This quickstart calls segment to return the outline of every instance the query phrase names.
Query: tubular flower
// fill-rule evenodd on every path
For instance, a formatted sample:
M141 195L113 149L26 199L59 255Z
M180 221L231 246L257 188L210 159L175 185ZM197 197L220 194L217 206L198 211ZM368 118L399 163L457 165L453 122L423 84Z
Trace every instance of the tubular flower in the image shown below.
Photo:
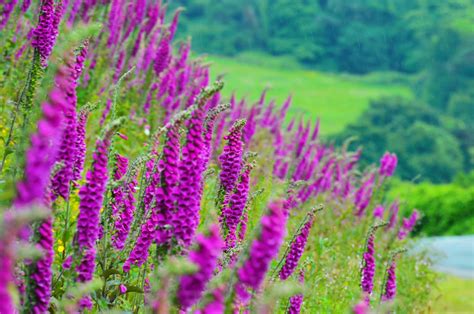
M225 298L223 292L223 287L214 290L212 294L212 301L211 301L205 305L202 309L196 311L195 314L223 314L225 310Z
M207 168L212 152L212 138L214 131L214 127L216 119L220 113L229 108L229 104L223 104L216 107L210 110L206 118L203 137L204 141L203 164L204 168Z
M398 221L398 219L399 204L398 200L395 200L391 205L389 209L390 215L388 229L394 228Z
M0 30L4 28L8 22L9 19L11 14L13 11L17 3L17 0L7 0L2 2L3 7L0 13Z
M360 217L363 215L365 210L369 204L371 200L373 191L373 187L375 176L372 174L361 186L356 192L355 197L355 203L357 210L356 215Z
M223 153L218 157L221 164L220 181L221 188L224 194L225 195L232 191L235 185L242 167L242 161L243 143L241 139L242 137L242 130L246 122L245 120L239 120L234 123L229 132L224 138L227 142L223 149Z
M186 137L186 142L182 150L182 156L179 165L179 187L176 194L177 211L174 217L173 223L176 239L183 242L184 246L189 246L199 223L199 213L200 207L203 176L202 175L205 168L202 166L203 144L203 140L202 136L205 113L203 108L208 98L223 87L223 83L218 83L211 87L204 89L197 99L197 108L194 110L188 123L188 131Z
M384 210L385 210L383 206L381 205L379 205L374 208L373 216L376 218L383 219L384 214Z
M295 295L290 298L290 302L289 306L288 311L287 313L292 314L298 314L300 313L303 300L303 294L297 294L299 295ZM304 272L302 271L300 271L299 277L299 281L302 283L304 283Z
M219 235L218 227L214 225L210 228L210 232L209 236L199 235L195 238L198 246L196 250L191 251L189 254L189 258L198 268L197 272L189 275L183 275L180 279L177 296L182 309L186 310L198 301L205 289L207 284L211 278L216 267L218 258L222 250L223 243Z
M309 220L305 223L300 232L296 236L291 244L290 249L285 259L285 263L281 269L279 274L281 280L285 280L289 278L293 273L297 266L300 259L304 252L307 241L314 219L314 214L311 213Z
M96 150L93 155L92 169L86 174L86 182L79 192L80 201L79 208L79 213L77 221L77 228L76 237L78 249L82 252L82 259L77 268L78 276L77 281L82 282L91 281L95 267L95 244L99 237L100 227L100 211L103 201L108 177L107 173L108 153L112 132L109 131L104 137L96 142Z
M34 300L31 300L33 313L44 313L48 312L51 295L52 271L51 267L53 262L54 253L53 248L54 238L53 240L52 218L49 218L42 222L37 231L38 242L37 247L43 252L43 256L32 266L33 270L30 278L34 291Z
M170 61L170 54L171 50L170 43L170 39L169 35L165 35L161 40L158 47L156 52L156 56L154 62L154 69L156 76L158 76L167 68Z
M159 170L152 175L152 179L154 186L154 202L149 214L148 218L141 228L141 231L136 243L123 267L124 271L129 271L131 264L140 266L145 262L148 257L149 248L155 239L160 244L164 243L170 239L172 234L168 227L172 222L176 191L176 187L179 181L179 173L178 169L179 155L180 148L179 143L180 139L179 134L179 123L174 123L169 128L167 134L167 140L163 150L163 156L158 165Z
M54 0L42 0L40 10L40 14L37 26L34 31L33 36L32 46L36 49L40 57L41 63L43 67L47 66L47 61L51 53L57 37L59 23L62 15L62 5L59 3L55 11L54 4Z
M379 174L382 176L388 177L392 176L395 171L398 162L396 154L391 154L388 152L386 152L381 159L380 162Z
M353 306L352 312L355 314L368 314L369 312L369 307L366 301L365 300L361 301Z
M361 286L362 290L365 294L367 303L369 303L369 297L372 292L374 283L375 267L375 258L374 237L375 239L374 233L370 233L367 242L366 251L363 255L363 265L361 282Z
M403 218L402 226L400 228L398 235L398 239L401 240L405 239L412 230L416 224L418 220L420 215L418 211L415 208L412 213L409 219L405 218Z
M67 105L67 96L65 92L66 88L70 83L70 69L66 67L61 67L58 71L55 80L55 86L49 94L49 102L43 103L42 110L43 117L38 123L38 128L37 132L31 136L31 145L26 154L26 159L24 179L17 184L17 195L14 204L18 207L43 203L47 187L49 183L49 176L58 152L59 141L62 133L61 124L63 117L63 110Z
M77 132L79 128L77 124L77 114L76 110L77 104L77 97L76 92L77 82L84 64L85 55L84 48L77 57L75 62L68 65L71 75L68 86L64 86L66 97L66 105L64 109L64 131L62 137L58 156L56 160L57 162L61 162L63 166L52 179L51 186L52 191L51 198L54 201L58 195L59 196L66 200L69 198L69 187L70 183L74 178L74 170L76 161L79 155L84 155L85 151L79 152L76 150L81 143L77 143L84 140L78 138Z
M86 154L86 129L87 121L89 114L87 111L81 111L78 116L76 128L76 134L77 134L76 138L75 149L76 153L74 162L73 175L73 180L75 181L79 180L82 176L82 171L83 171Z
M286 229L286 216L283 210L282 202L271 202L269 205L269 213L261 219L261 232L259 237L252 242L248 258L237 272L238 274L238 281L235 287L239 302L246 304L250 296L249 290L257 291L264 279L269 267L270 263L277 255L282 244Z
M14 284L13 272L14 264L14 257L11 251L9 243L8 234L1 234L0 243L0 313L16 313L15 308L12 296L10 294L10 286ZM0 233L4 232L4 230L1 230Z
M115 232L112 236L112 245L119 250L123 249L133 220L133 215L135 211L135 200L134 193L137 182L135 176L129 181L125 181L121 187L114 189L113 194L117 196L114 203L111 205L115 216ZM117 154L117 164L118 162L116 180L121 179L126 172L126 168L128 164L128 159Z
M384 292L382 296L382 300L385 301L389 301L394 299L395 298L397 286L396 285L396 275L395 271L396 269L396 265L395 261L392 261L387 271L387 280L384 288Z
M250 172L253 166L250 164L248 164L240 176L240 179L229 200L222 210L223 217L227 232L225 240L226 244L226 251L234 247L236 242L236 232L247 202L248 197L250 176Z
M123 0L112 0L110 8L108 25L109 31L109 37L107 43L108 48L114 47L118 44L120 34L121 26L123 18L123 14L122 10Z

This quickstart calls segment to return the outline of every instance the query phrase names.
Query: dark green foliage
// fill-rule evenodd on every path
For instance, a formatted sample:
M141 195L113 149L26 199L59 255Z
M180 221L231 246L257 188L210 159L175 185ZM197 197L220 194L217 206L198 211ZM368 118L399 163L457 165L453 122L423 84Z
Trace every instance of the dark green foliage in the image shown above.
M414 208L420 209L423 214L420 224L416 228L415 232L430 236L441 235L451 235L474 234L474 171L467 175L459 176L453 184L433 185L435 184L424 183L417 185L406 183L396 184L391 191L392 197L399 196L407 200L406 210L408 211ZM407 216L408 212L404 214Z
M398 155L399 162L397 172L402 179L411 180L418 176L423 180L429 180L433 182L445 182L451 180L455 174L465 169L466 161L466 153L458 140L445 125L438 112L425 105L419 104L399 98L384 98L372 102L369 108L359 119L355 124L349 126L336 140L340 142L351 136L357 136L357 140L352 145L362 145L364 149L362 157L366 163L377 162L379 157L388 149Z

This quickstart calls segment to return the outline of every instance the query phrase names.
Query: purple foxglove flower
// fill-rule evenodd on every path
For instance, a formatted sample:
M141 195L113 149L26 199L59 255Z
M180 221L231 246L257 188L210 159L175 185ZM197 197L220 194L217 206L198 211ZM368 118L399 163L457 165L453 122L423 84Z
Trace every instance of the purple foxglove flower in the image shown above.
M369 312L369 306L365 300L363 300L353 306L352 312L355 314L368 314Z
M195 314L224 314L225 308L225 298L223 292L223 288L218 288L213 291L212 296L212 301L206 304L202 309L196 311Z
M396 272L395 274L396 268L396 264L393 260L387 271L387 280L385 284L384 291L382 296L382 300L385 301L390 301L394 299L395 298L397 286L396 285Z
M388 152L386 152L381 159L380 162L379 174L383 177L388 177L392 176L395 171L398 162L396 154L391 154Z
M212 154L212 139L214 132L214 128L215 122L221 112L229 108L229 104L226 104L219 106L216 105L212 110L210 110L206 118L203 137L204 142L203 161L203 168L207 168L210 158Z
M92 169L87 172L86 179L86 183L81 188L79 192L80 203L79 204L79 213L77 221L76 241L80 254L82 258L77 268L78 275L77 280L80 282L86 282L92 279L95 268L95 246L96 242L99 238L100 226L100 210L102 206L108 178L107 164L108 162L108 150L111 144L110 139L112 132L108 131L104 137L96 142L96 149L93 155Z
M89 115L89 111L81 111L78 116L76 128L76 138L75 149L76 153L74 162L73 175L73 180L76 181L81 179L85 160L87 147L86 146L86 130L87 120Z
M121 27L122 27L122 22L124 18L123 13L123 8L124 0L112 0L111 2L108 22L109 36L107 43L107 47L115 47L117 44L119 39Z
M271 202L269 205L269 213L263 217L260 224L262 229L258 238L253 241L250 247L249 255L241 267L237 272L239 281L237 282L235 287L239 302L246 304L250 297L249 290L258 291L264 279L272 260L277 256L286 232L286 216L283 209L282 202Z
M176 238L186 246L190 245L192 238L199 222L200 196L196 191L201 191L203 166L202 165L203 140L202 136L205 113L202 107L199 106L193 113L188 125L188 131L186 137L186 142L182 150L182 157L179 163L179 170L180 176L179 187L177 190L177 213L173 224L176 231Z
M13 283L13 268L14 264L11 251L10 253L9 245L6 242L3 235L0 241L0 313L14 313L16 312L14 304L13 299L10 293L10 287Z
M68 27L72 27L72 26L74 23L76 16L81 8L82 0L74 0L69 16L67 23Z
M295 237L293 241L290 246L290 249L288 253L285 258L285 262L280 271L279 275L281 280L285 280L289 278L293 273L297 266L300 259L304 252L308 238L314 219L314 213L311 213L308 220L304 225L300 231Z
M154 198L154 204L150 210L150 214L146 222L142 225L140 234L130 254L123 267L124 271L128 272L132 264L140 266L148 259L149 248L156 238L158 244L164 243L170 239L172 235L167 227L172 224L172 213L174 210L174 204L176 200L176 190L179 180L179 171L178 167L180 148L179 123L175 123L168 128L166 144L163 149L162 159L156 167L160 170L156 170L151 175L150 193L153 190Z
M295 122L295 121L294 117L289 123L287 127L287 132L291 132L293 130Z
M23 0L22 7L22 9L21 7L23 13L27 12L27 11L29 8L31 4L31 0Z
M7 1L2 1L2 5L3 7L0 13L0 30L2 30L6 25L7 24L11 14L13 11L17 3L17 0L5 0Z
M235 247L236 241L236 232L247 202L249 189L250 173L253 167L250 163L245 168L240 176L240 179L236 186L222 210L223 220L227 233L225 239L226 245L225 249L229 250Z
M256 123L257 109L256 107L252 107L247 118L246 125L244 126L243 135L243 139L245 143L249 144L255 133L256 129Z
M125 59L125 51L123 50L121 50L117 59L116 65L115 66L115 70L113 78L114 83L117 83L122 73L124 65Z
M245 120L237 120L224 138L227 142L223 149L222 154L218 157L221 164L220 181L220 185L224 195L230 193L233 189L235 185L242 167L242 152L243 154L242 132L246 122Z
M291 105L292 100L292 96L290 94L282 106L280 110L279 116L281 122L282 121L285 119L288 110ZM294 120L292 120L293 122L294 124ZM291 132L291 129L290 130Z
M241 220L239 224L239 229L238 238L240 242L244 241L246 235L248 219L248 210L244 209L244 211L242 215Z
M103 125L109 114L112 105L112 101L109 97L106 102L106 106L105 106L103 111L102 114L100 122L100 126L104 126Z
M384 210L385 210L383 206L381 205L379 205L374 208L373 216L376 218L383 219L384 214Z
M389 209L390 215L388 228L390 229L394 228L398 221L399 204L398 200L395 200L391 205Z
M357 163L359 161L362 151L360 148L358 151L348 158L348 162L344 168L344 169L343 173L346 174L353 169L353 168Z
M169 29L170 42L173 39L176 32L177 27L180 14L183 10L184 9L180 8L176 10L170 26Z
M56 161L63 163L63 166L52 179L51 186L51 198L53 201L59 196L66 200L69 198L70 183L74 178L74 170L77 158L86 153L75 150L83 143L77 143L83 139L79 138L77 133L78 129L76 108L77 106L77 97L76 93L77 81L83 68L86 51L84 47L76 58L75 62L68 65L71 74L68 85L64 86L66 97L66 105L64 108L64 131L62 137L58 155Z
M51 289L52 279L53 275L51 267L53 263L54 254L53 247L54 242L52 224L52 218L49 218L42 222L37 231L38 242L37 247L42 251L43 255L41 258L37 260L33 268L30 278L33 284L31 288L34 288L34 300L30 300L31 306L32 313L44 313L48 312L49 305L52 292Z
M369 303L369 298L372 293L374 283L375 269L375 256L374 237L375 239L374 233L370 233L368 238L366 247L366 251L363 255L363 264L361 282L361 286L362 290L366 296L367 303Z
M72 257L73 256L67 256L62 265L63 268L66 269L70 269L72 265L73 260Z
M211 226L209 236L199 235L196 238L197 248L189 253L189 258L191 262L195 264L198 268L197 272L189 275L183 275L180 279L177 293L177 297L182 310L186 310L196 303L201 297L205 289L207 284L212 277L217 265L217 261L222 251L223 243L219 235L219 230L216 225Z
M356 215L361 218L363 214L365 210L369 204L371 200L373 192L373 188L375 176L372 174L361 186L357 191L355 195L355 203L357 210Z
M405 239L415 226L420 216L419 212L415 209L412 213L409 219L405 218L403 218L402 226L400 228L398 235L398 239L401 240Z
M320 125L320 119L318 118L315 125L313 132L311 136L311 140L312 142L316 141L316 140L318 137Z
M60 140L62 132L61 125L63 118L63 111L67 104L67 99L66 90L70 83L71 74L69 67L61 67L56 75L55 82L55 86L49 94L49 102L42 104L42 112L43 116L38 123L38 129L36 133L31 136L31 145L26 154L26 159L24 179L17 184L17 195L14 202L15 206L20 207L43 203L49 180L50 173L57 155Z
M42 66L47 67L47 61L52 51L58 32L58 28L62 14L62 5L60 2L55 10L54 4L54 0L42 0L40 10L40 14L37 26L34 31L33 36L32 46L36 49L39 54Z
M171 47L170 42L170 36L168 35L164 35L161 39L157 49L156 54L154 61L154 70L157 77L167 68L170 62Z
M121 294L125 294L127 291L127 287L125 285L121 284L120 283L119 290Z
M114 200L112 204L112 210L115 223L115 232L112 236L111 240L112 244L116 249L121 250L123 249L133 221L133 215L135 211L135 200L134 193L137 182L135 177L128 182L126 180L121 186L114 189L112 193ZM114 179L119 180L125 175L128 164L128 159L118 154L116 155L117 167Z
M297 294L299 295L295 295L290 298L290 302L289 306L288 311L287 313L292 314L298 314L300 313L303 300L303 294ZM299 281L302 283L304 283L304 272L302 271L300 271L299 277Z

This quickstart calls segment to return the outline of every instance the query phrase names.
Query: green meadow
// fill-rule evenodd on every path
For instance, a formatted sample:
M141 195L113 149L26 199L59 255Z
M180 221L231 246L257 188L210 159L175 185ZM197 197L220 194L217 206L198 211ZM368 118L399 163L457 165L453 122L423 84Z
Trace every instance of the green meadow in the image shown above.
M306 70L297 66L291 60L252 54L235 58L222 57L213 55L206 57L207 61L212 64L211 71L214 78L220 75L224 75L227 88L224 89L224 95L228 96L234 91L238 97L245 97L252 101L257 100L263 89L268 87L268 97L276 100L279 105L291 94L293 98L293 104L290 110L290 116L296 116L300 115L307 119L321 118L321 131L323 135L333 134L343 130L346 125L355 121L368 105L370 100L384 96L399 96L412 97L408 79L389 73L380 73L361 76L345 74L338 74Z

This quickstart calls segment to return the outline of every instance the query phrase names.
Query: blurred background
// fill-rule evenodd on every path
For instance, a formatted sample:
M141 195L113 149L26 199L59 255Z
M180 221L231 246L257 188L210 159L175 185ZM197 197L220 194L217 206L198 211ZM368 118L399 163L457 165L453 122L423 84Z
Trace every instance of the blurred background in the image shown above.
M178 38L185 40L192 38L192 48L211 62L214 78L223 74L226 85L225 94L257 100L263 89L268 88L268 96L281 105L290 93L293 98L291 117L315 120L320 117L323 139L328 142L341 143L352 137L351 148L363 147L362 159L366 165L377 163L381 155L388 150L398 155L398 176L389 187L391 197L405 200L404 210L419 209L425 214L416 232L448 258L439 258L438 267L450 275L443 283L443 296L439 305L454 311L474 311L474 236L474 208L474 0L205 0L175 0L170 2L171 9L181 6L186 8L181 17Z

